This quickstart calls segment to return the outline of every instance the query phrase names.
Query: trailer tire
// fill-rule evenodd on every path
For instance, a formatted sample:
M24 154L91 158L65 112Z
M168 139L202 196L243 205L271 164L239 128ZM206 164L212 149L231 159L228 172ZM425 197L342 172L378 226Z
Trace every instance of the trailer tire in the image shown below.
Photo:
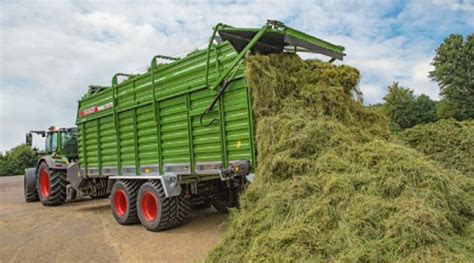
M224 201L220 200L213 200L212 205L213 208L219 212L225 214L226 214L230 211L228 209L229 207Z
M41 203L45 206L55 206L60 205L64 203L66 199L66 189L67 185L66 176L66 172L61 169L50 169L46 162L42 162L39 167L38 171L37 182L37 190Z
M137 203L138 211L138 216L142 225L149 231L160 231L176 227L184 223L188 219L191 208L188 200L181 195L172 197L166 197L165 193L160 181L150 181L141 185L138 195Z
M39 200L38 191L37 193L36 184L36 176L34 172L26 172L24 178L24 193L25 201L28 202L35 202Z
M136 202L138 189L140 188L140 183L137 181L130 181L120 180L114 183L111 193L110 198L110 202L113 216L118 223L122 225L126 225L135 224L139 222L137 214Z
M227 214L229 212L229 208L237 207L239 206L238 201L238 193L236 189L230 188L232 189L228 189L228 191L225 195L220 198L213 198L211 202L214 209L221 213Z

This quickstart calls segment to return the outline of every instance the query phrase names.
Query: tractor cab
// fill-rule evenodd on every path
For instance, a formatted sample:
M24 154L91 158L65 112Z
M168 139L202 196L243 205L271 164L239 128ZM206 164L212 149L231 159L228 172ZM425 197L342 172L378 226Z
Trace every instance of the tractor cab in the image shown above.
M77 127L65 128L57 128L52 126L47 130L35 131L31 131L26 134L26 144L32 147L33 134L37 134L42 136L45 140L45 152L50 155L54 154L66 157L68 159L74 159L78 157L77 150Z

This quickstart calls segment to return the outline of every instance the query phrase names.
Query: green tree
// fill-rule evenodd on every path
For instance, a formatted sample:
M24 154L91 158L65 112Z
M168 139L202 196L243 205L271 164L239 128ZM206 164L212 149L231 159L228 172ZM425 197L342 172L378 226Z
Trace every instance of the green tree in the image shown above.
M35 166L37 159L38 161L39 154L29 146L23 144L16 147L5 153L5 155L0 154L0 176L18 175L24 173L24 169L26 168Z
M398 82L393 82L388 88L388 92L384 99L385 103L384 108L386 115L390 118L391 122L390 126L392 130L396 130L410 128L418 124L433 122L437 120L436 111L436 103L427 96L423 95L416 97L411 89L399 86Z
M437 103L429 98L427 95L422 94L416 98L415 105L415 111L417 115L416 122L416 124L423 123L429 123L437 121Z
M444 40L442 44L436 49L436 54L432 63L434 70L429 73L430 78L438 82L440 89L441 101L438 110L439 118L449 118L453 117L459 120L474 118L474 34L470 34L464 39L462 35L456 34L452 34Z

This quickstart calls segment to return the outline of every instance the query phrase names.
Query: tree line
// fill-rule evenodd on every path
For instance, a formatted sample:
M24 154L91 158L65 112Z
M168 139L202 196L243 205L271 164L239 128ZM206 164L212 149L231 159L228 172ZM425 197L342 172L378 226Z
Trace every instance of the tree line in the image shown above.
M24 168L34 167L41 154L36 150L33 149L25 144L21 145L17 146L3 154L4 153L0 153L0 176L20 175L24 174Z
M384 99L384 104L381 105L384 111L391 121L390 126L392 131L396 131L413 127L418 124L434 122L440 119L444 119L453 118L460 121L474 118L474 34L470 34L464 39L462 35L454 34L446 38L436 50L436 53L432 63L434 70L429 73L429 77L433 80L437 82L440 88L440 101L434 101L425 95L415 96L413 90L406 87L402 87L396 82L392 83L388 88L388 92Z

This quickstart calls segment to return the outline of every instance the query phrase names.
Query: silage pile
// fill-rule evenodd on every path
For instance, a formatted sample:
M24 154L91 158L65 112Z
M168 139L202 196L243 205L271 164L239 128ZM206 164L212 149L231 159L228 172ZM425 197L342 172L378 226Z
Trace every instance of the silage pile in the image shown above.
M467 260L474 258L471 230L473 217L473 182L468 178L442 168L417 151L386 141L389 135L384 117L366 109L352 97L359 80L359 72L353 68L314 61L304 61L295 55L283 54L267 56L254 56L247 59L246 77L254 98L253 106L255 115L258 164L256 179L241 197L241 208L231 214L228 232L223 239L209 255L208 262L284 261L305 260L309 262L326 261L365 261L369 262Z
M455 169L468 176L474 178L474 120L457 121L452 118L447 120L440 120L435 123L415 126L414 128L408 129L398 134L398 138L412 147L423 153L432 159L440 163L448 169Z

